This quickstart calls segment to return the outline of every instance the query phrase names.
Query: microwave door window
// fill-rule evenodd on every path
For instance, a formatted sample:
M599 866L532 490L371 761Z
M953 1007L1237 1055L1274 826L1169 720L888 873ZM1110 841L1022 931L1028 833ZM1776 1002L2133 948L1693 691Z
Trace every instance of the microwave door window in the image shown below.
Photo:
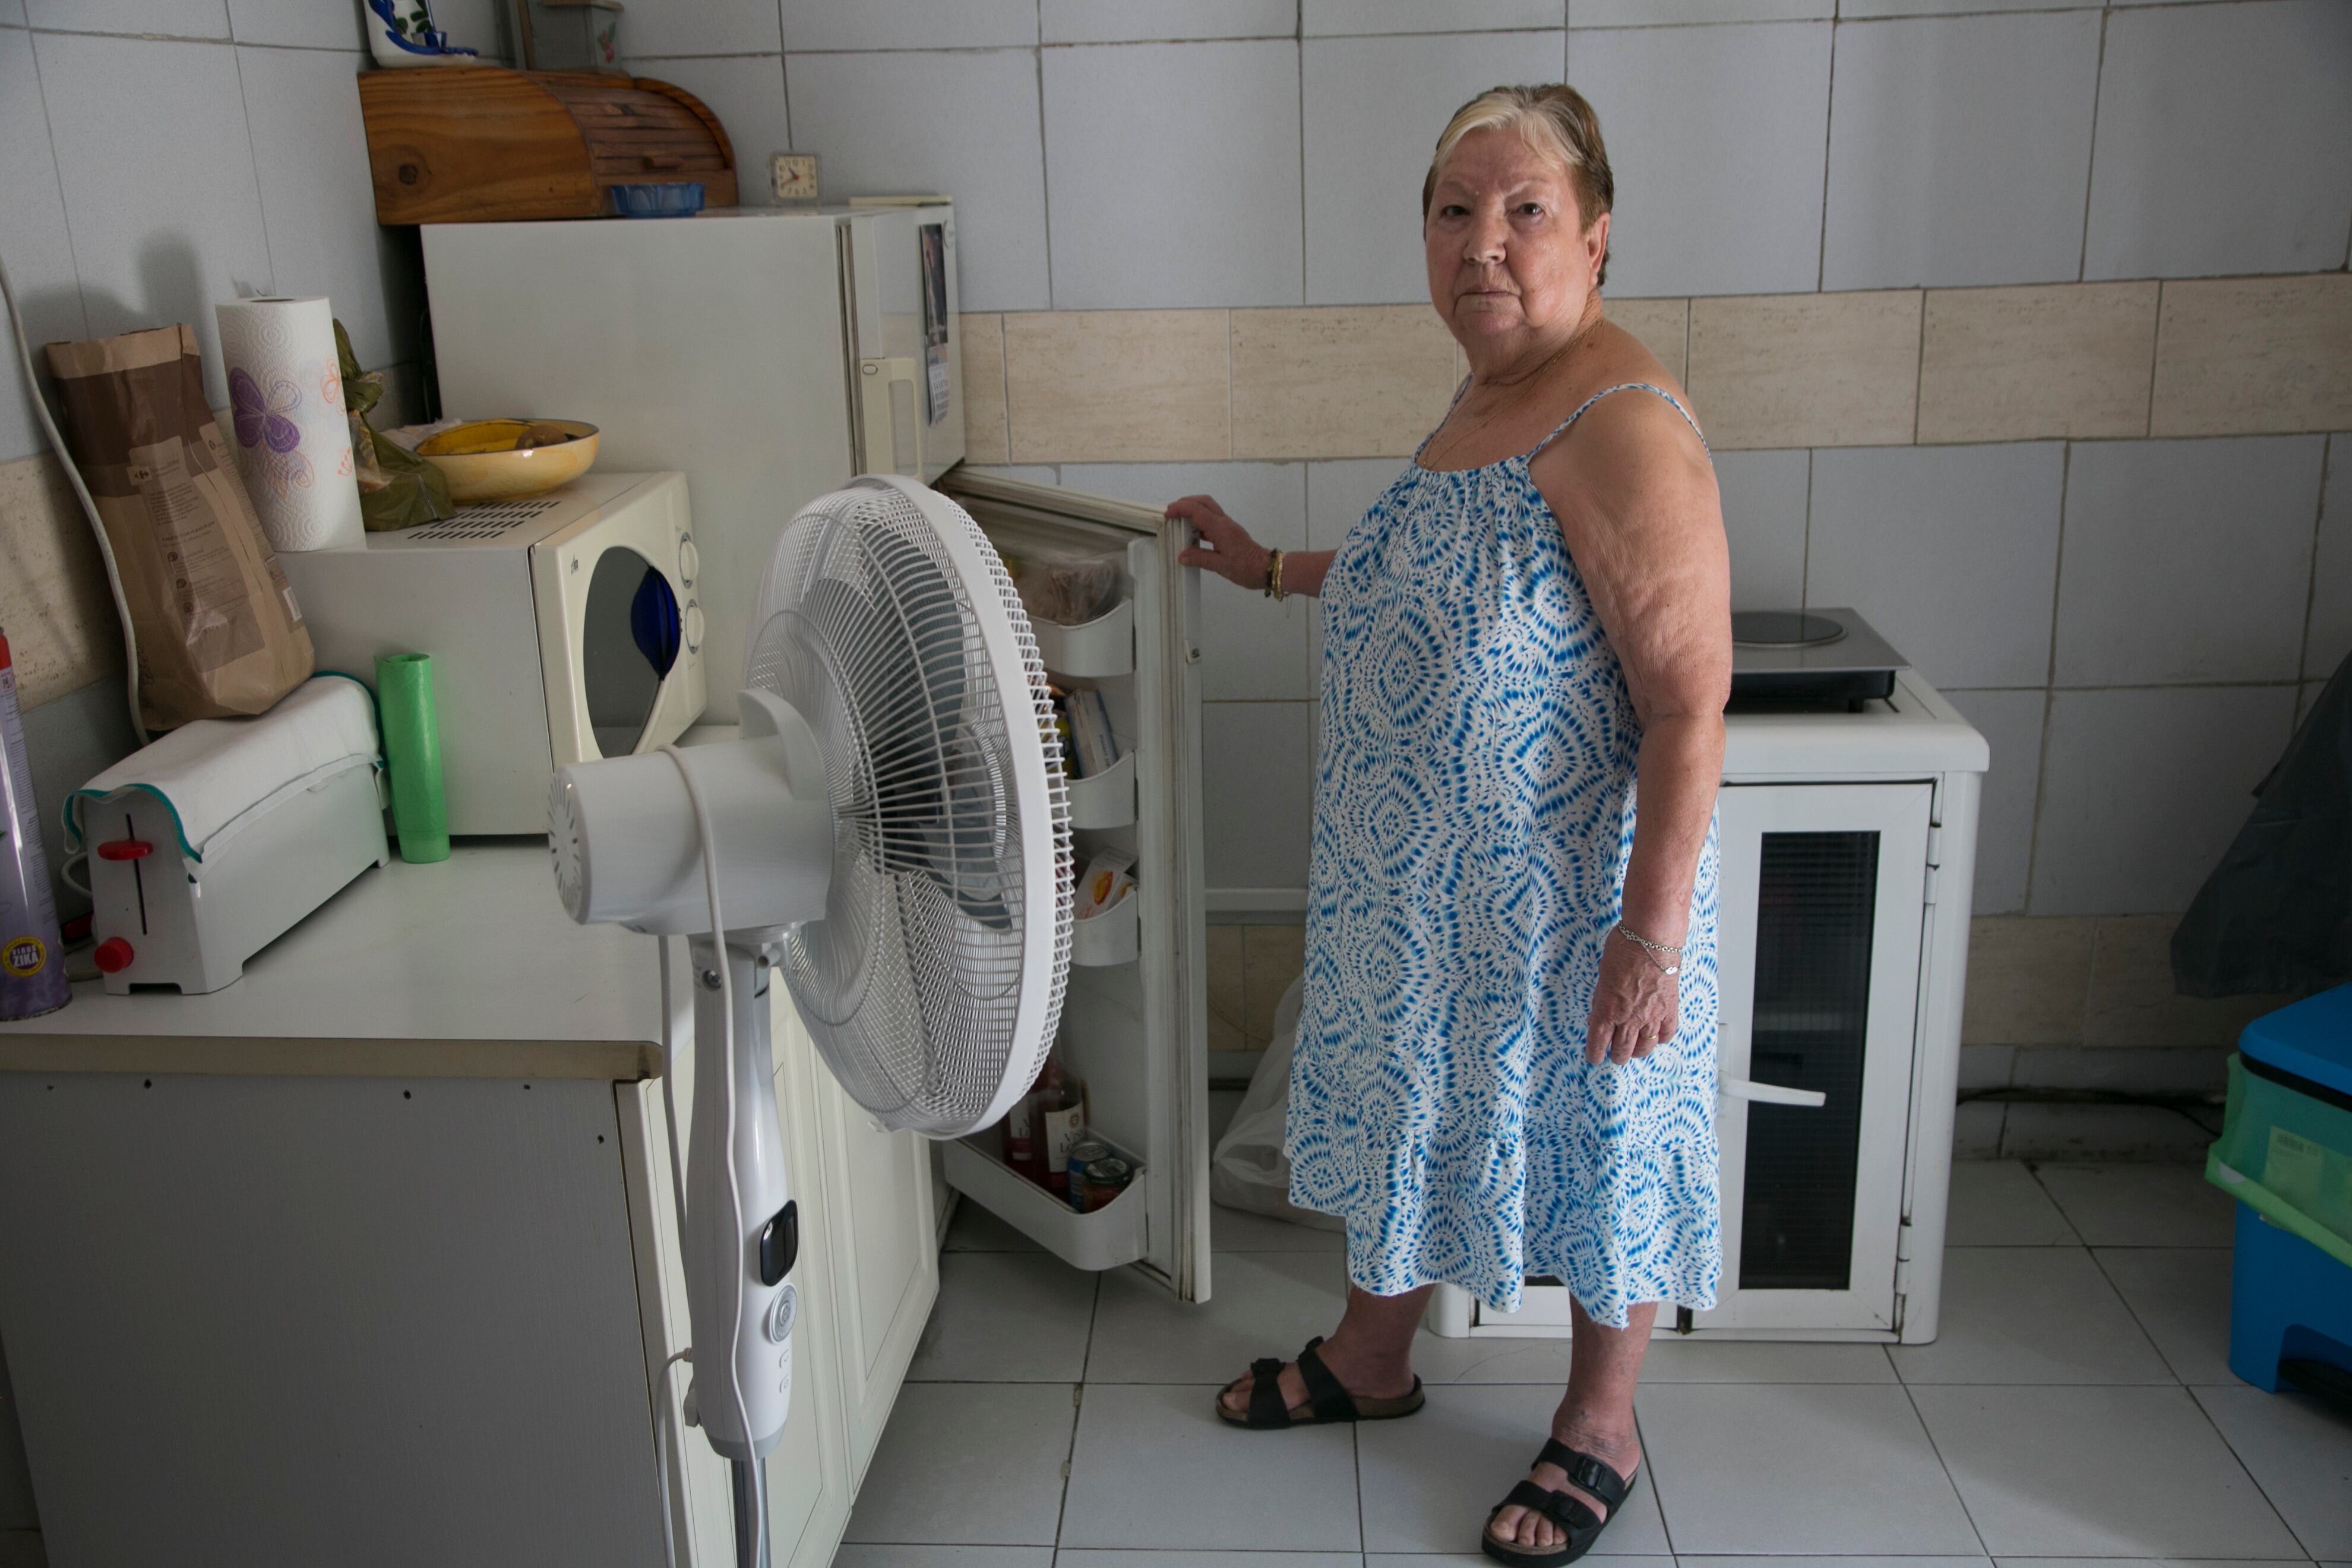
M676 597L664 575L636 552L616 547L602 553L591 580L583 625L580 658L587 709L597 751L604 757L624 756L635 753L654 715L662 681L677 660L680 646L680 614Z

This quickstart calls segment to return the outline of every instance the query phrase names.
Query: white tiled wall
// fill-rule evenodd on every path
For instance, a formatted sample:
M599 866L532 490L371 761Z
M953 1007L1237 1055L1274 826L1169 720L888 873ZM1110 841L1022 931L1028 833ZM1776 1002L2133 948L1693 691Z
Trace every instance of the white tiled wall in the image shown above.
M365 66L356 5L318 0L33 0L24 16L1 0L0 79L0 243L35 344L187 321L199 332L212 400L226 403L212 306L246 293L325 294L333 301L364 367L383 368L415 362L420 293L410 238L378 229L354 78ZM44 449L11 353L0 386L0 463ZM498 58L504 47L490 0L453 0L439 10L457 38Z
M1588 95L1601 121L1616 185L1610 286L1624 295L1748 294L1812 290L1820 282L1823 176L1832 26L1824 22L1574 31L1569 43L1569 79Z
M2184 909L2251 809L2252 790L2274 763L2291 733L2296 690L2284 685L2059 689L2052 698L2029 909L2039 914L2166 913Z
M2317 436L2077 445L2067 482L2065 559L2060 592L2054 678L2061 686L2240 681L2292 682L2300 672L2325 441Z
M958 198L958 245L962 307L968 310L1040 310L1050 306L1046 211L1035 54L1025 48L947 52L907 50L791 57L786 63L793 142L775 141L771 152L794 144L819 150L821 181L829 188L864 194L950 194Z
M2102 16L2094 9L1858 23L1837 28L1822 282L1828 289L1975 286L2072 280L2078 275Z
M2093 279L2326 270L2346 265L2347 218L2352 210L2352 94L2346 88L2346 61L2352 58L2352 8L2336 0L2250 0L2242 4L2118 8L2109 15L2098 104L2097 156L2091 179L2084 276Z
M1692 334L1749 295L2306 272L2345 268L2352 208L2352 6L2342 0L2241 0L2158 7L2067 0L634 0L621 29L632 62L703 96L730 127L750 199L761 199L770 152L817 152L829 195L943 189L960 199L963 304L974 312L1415 303L1423 289L1414 204L1428 147L1450 108L1490 82L1569 77L1600 107L1619 183L1612 296L1694 297ZM1854 602L1958 700L1995 742L1978 896L1981 911L2139 910L2174 900L2243 813L2242 784L2212 755L2227 715L2255 750L2352 648L2352 464L2342 436L1726 452L1717 459L1739 605ZM355 7L340 0L0 0L0 240L38 341L188 318L211 342L210 303L244 289L330 293L371 365L413 359L417 298L404 247L373 230L351 73L363 68ZM1318 641L1315 605L1270 606L1238 593L1213 597L1212 755L1245 760L1212 817L1211 881L1259 887L1302 866ZM1206 488L1271 541L1328 547L1402 466L1382 460L1063 466L1055 478L1150 500ZM441 0L436 14L460 39L500 51L498 0ZM37 449L21 387L0 376L0 462ZM2145 410L2087 412L2075 435L2144 432ZM1932 440L1927 391L1884 438ZM1251 449L1242 430L1161 448Z
M1812 454L1803 450L1725 452L1715 458L1718 489L1728 538L1734 610L1780 608L1803 604Z
M2037 685L2047 679L2065 449L2053 442L1994 446L1826 450L1815 454L1806 599L1810 604L1855 606L1937 684L1956 688Z
M1284 39L1057 47L1043 52L1042 79L1055 305L1066 309L1286 305L1302 303L1302 226L1297 42Z
M2302 673L2306 681L2325 677L2352 653L2352 437L2332 437L2326 465L2327 479L2314 556L2314 586Z
M1522 79L1543 63L1562 59L1564 31L1311 38L1301 45L1301 95L1305 187L1306 299L1308 303L1407 303L1428 297L1418 200L1433 132L1463 101L1498 81Z

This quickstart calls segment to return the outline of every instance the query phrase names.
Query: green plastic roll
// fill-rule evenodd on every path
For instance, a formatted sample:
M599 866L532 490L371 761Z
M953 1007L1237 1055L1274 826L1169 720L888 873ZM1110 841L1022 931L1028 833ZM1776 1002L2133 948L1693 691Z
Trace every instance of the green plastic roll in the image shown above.
M424 863L447 860L451 851L430 657L420 653L381 656L376 661L378 705L400 855L406 863Z

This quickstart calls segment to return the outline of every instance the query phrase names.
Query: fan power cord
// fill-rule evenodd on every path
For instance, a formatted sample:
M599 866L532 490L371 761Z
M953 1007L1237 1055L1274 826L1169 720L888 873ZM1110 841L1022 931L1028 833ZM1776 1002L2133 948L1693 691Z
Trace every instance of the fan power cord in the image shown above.
M677 1059L671 981L671 943L668 935L656 936L664 1065L662 1087L676 1234L682 1257L687 1237L686 1200L674 1087ZM691 1363L691 1344L668 1356L662 1367L656 1394L669 1428L682 1470L685 1438L667 1395L670 1369L682 1360ZM668 1464L658 1466L667 1568L677 1568Z
M720 991L723 1026L730 1050L723 1083L723 1156L735 1212L743 1210L740 1184L732 1156L738 1110L731 1058L735 1005L719 889L716 836L708 807L681 749L672 742L659 748L678 772L696 820ZM749 1492L755 1535L748 1561L766 1563L768 1521L763 1468L752 1444L748 1410L733 1363L735 1347L740 1341L742 1290L739 1282L730 1288L733 1312L727 1354L730 1360L727 1380L736 1405L740 1430L748 1452ZM746 1556L739 1541L739 1561Z
M152 738L142 721L136 634L113 550L90 493L51 414L38 382L17 303L5 264L0 262L0 299L5 302L34 415L55 450L94 535L121 624L123 643L128 708L131 730L142 747Z
M674 1088L677 1058L671 989L671 948L668 935L657 936L664 1068L662 1091L667 1131L667 1152L672 1184L673 1209L679 1247L683 1248L687 1233L686 1191Z
M675 1420L670 1418L667 1389L672 1367L681 1361L691 1362L692 1351L690 1346L675 1352L666 1359L657 1373L656 1394L657 1403L670 1431L673 1447L683 1458L684 1436ZM675 1530L672 1518L673 1507L668 1464L660 1462L656 1467L666 1551L665 1568L677 1568Z

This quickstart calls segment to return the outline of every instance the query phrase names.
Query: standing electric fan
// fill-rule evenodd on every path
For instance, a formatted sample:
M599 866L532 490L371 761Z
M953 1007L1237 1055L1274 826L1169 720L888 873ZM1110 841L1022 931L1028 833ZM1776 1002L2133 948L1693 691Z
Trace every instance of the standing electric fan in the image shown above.
M780 973L814 1043L850 1096L890 1128L955 1137L998 1121L1034 1079L1054 1037L1066 982L1072 917L1071 825L1046 678L1024 611L996 552L965 511L919 484L881 476L818 499L783 528L756 598L736 742L564 766L551 791L551 837L559 893L573 919L689 937L697 1042L685 1242L698 1419L715 1450L733 1463L738 1563L766 1563L765 1494L757 1464L780 1440L788 1415L797 1236L772 1099L768 983Z

